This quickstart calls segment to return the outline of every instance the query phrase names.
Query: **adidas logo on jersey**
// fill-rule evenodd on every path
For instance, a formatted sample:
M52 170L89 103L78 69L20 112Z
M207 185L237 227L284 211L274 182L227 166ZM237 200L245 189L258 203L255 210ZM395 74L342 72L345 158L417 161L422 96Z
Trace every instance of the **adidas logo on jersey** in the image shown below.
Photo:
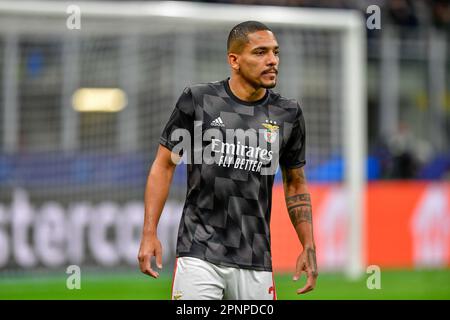
M210 125L212 126L216 126L223 127L225 126L223 121L220 116L218 117L212 121Z

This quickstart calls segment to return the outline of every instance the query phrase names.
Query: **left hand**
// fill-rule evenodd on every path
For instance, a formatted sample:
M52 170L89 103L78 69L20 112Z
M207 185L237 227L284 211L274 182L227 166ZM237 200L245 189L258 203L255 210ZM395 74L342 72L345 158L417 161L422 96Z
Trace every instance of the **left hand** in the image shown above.
M296 281L300 278L302 274L307 274L307 281L304 287L297 290L297 294L303 294L313 290L315 288L316 282L318 275L315 248L304 248L304 249L297 259L296 267L296 271L292 280Z

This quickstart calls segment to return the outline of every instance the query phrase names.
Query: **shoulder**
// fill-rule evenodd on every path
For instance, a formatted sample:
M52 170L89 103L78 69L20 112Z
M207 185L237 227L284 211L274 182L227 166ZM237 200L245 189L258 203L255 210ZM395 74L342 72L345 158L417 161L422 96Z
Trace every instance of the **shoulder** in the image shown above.
M207 94L216 94L221 90L223 89L223 81L213 81L215 82L199 83L190 85L184 90L189 90L193 97L198 97Z
M223 81L214 81L216 82L203 83L191 84L185 87L182 93L179 101L182 101L184 106L182 111L189 114L192 114L196 111L194 110L203 108L203 103L205 95L212 96L219 96L223 95L220 90L224 90L223 88Z
M297 117L302 116L303 114L300 104L297 100L292 98L288 98L283 96L277 92L270 90L270 99L271 99L270 103L280 108L282 108L289 112L293 113Z

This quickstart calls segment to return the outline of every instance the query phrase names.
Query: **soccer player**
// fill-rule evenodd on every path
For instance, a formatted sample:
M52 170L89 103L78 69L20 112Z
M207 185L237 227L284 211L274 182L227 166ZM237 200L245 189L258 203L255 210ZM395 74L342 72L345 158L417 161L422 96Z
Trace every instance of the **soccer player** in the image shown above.
M275 171L269 168L275 164L281 166L286 203L289 215L303 248L298 256L293 279L298 280L303 273L307 276L306 284L296 292L300 294L313 290L318 276L313 232L311 203L304 172L305 158L305 124L301 108L295 100L287 99L269 89L276 86L279 61L279 47L273 32L264 24L254 21L246 21L232 28L227 41L228 62L231 68L231 77L221 81L189 86L182 93L160 137L160 145L148 177L145 193L145 214L143 231L138 258L142 272L156 278L160 275L152 266L151 260L155 257L157 268L162 269L162 248L157 236L157 225L167 197L175 168L184 151L175 149L179 141L175 130L185 130L190 137L198 136L198 132L203 133L200 143L190 142L191 152L186 152L188 163L188 188L178 233L175 267L171 299L277 299L273 280L270 241L270 224L272 189ZM255 139L225 140L224 136L237 131L249 133L263 132ZM203 155L209 152L217 161L192 161L195 153Z

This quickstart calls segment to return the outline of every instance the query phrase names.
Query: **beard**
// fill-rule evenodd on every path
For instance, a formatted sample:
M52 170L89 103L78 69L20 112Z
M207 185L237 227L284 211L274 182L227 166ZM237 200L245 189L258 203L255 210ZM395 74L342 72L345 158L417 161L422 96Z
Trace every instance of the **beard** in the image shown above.
M262 87L266 89L271 89L275 87L277 83L276 84L276 79L274 82L270 84L266 84L262 83L261 86Z
M267 83L265 83L259 78L256 79L249 76L244 72L241 72L241 76L251 85L256 89L261 88L267 89L271 89L275 87L277 83L277 79L273 80L273 82Z

